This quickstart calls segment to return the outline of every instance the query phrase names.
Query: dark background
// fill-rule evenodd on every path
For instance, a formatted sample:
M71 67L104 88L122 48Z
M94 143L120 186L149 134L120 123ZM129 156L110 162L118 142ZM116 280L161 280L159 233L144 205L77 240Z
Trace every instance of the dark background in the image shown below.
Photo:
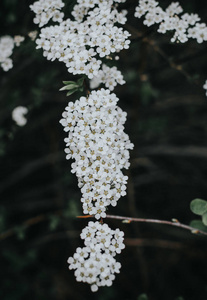
M59 92L63 80L76 80L61 63L47 61L40 50L35 50L35 44L27 37L21 47L16 49L13 55L14 68L8 72L0 71L0 239L1 246L0 279L0 300L47 300L90 299L103 300L114 299L135 300L142 293L146 293L150 300L173 300L180 295L186 300L207 300L207 282L206 278L207 260L207 237L193 235L189 231L164 225L157 225L142 223L124 224L117 220L104 220L113 228L121 228L125 233L126 247L117 259L122 263L121 273L117 275L112 288L102 288L96 293L91 293L89 285L76 282L73 272L68 270L67 258L73 255L77 247L84 245L79 237L81 230L88 224L88 219L77 219L76 216L82 214L79 191L76 177L70 173L70 161L66 161L64 151L64 141L65 134L59 121L67 103L80 98L78 93L66 98L65 92ZM128 193L126 197L121 198L115 208L110 207L107 213L123 216L170 220L176 218L183 223L188 224L197 217L190 211L190 202L195 198L207 199L207 99L202 87L207 77L207 43L199 44L195 41L189 41L184 44L170 44L171 33L163 35L156 32L156 26L148 28L142 25L142 20L133 18L134 8L138 1L130 0L123 6L129 10L128 30L133 33L131 46L129 50L122 51L117 66L123 72L127 85L116 87L115 92L120 99L119 106L129 114L125 129L135 146L131 154L131 168L124 173L129 176ZM32 1L20 0L0 0L0 36L21 34L26 36L29 31L38 29L32 22L34 15L28 8ZM180 1L186 12L198 13L203 22L207 22L207 5L205 1L191 1ZM11 117L11 111L20 104L29 108L28 122L24 128L16 126ZM65 11L68 16L75 1L68 1ZM168 1L162 1L163 8L171 3Z

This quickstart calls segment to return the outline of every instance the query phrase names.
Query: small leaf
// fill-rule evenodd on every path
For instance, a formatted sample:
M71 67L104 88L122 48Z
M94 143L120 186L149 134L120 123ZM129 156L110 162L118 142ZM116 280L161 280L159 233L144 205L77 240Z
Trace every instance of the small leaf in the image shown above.
M74 81L63 81L63 82L65 85L74 84L76 82Z
M148 298L146 294L141 294L138 298L137 300L148 300Z
M80 86L82 86L84 81L84 77L81 77L78 81L77 79L77 84Z
M205 212L202 216L202 221L206 227L207 225L207 212Z
M77 89L77 88L72 89L74 90L69 91L66 95L66 96L70 96L71 95L78 90Z
M206 211L207 213L207 201L200 199L195 199L193 200L192 200L190 204L190 208L192 212L198 215L203 215Z
M61 88L59 91L67 90L71 90L75 88L76 88L76 89L80 87L75 83L73 84L67 85Z

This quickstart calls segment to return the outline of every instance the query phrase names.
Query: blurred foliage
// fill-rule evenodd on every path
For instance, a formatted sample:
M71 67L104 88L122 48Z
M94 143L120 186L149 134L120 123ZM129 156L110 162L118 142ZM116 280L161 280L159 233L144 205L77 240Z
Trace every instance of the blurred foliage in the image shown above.
M126 248L117 259L122 263L122 267L112 287L101 288L97 293L92 293L87 285L76 282L72 272L68 270L67 258L73 254L76 248L83 245L78 235L89 220L75 218L82 214L81 196L76 177L70 173L70 161L65 161L64 144L65 133L58 121L68 101L74 101L85 93L80 90L68 97L59 91L63 80L76 82L82 79L78 76L71 76L62 63L47 61L42 55L42 50L35 50L35 44L27 36L29 32L38 29L33 23L34 14L28 9L33 0L0 0L0 15L1 21L0 36L21 34L26 36L24 43L13 53L14 68L6 74L0 69L0 86L1 90L0 103L0 230L1 252L1 276L0 299L5 300L77 300L143 299L156 300L160 299L175 300L207 300L206 280L207 242L205 237L194 235L181 229L149 224L125 224L115 220L106 220L112 228L119 228L125 232ZM138 30L142 37L146 37L165 53L166 58L142 38L133 37L130 49L120 52L120 59L114 63L123 72L127 85L116 87L115 92L120 99L119 106L128 113L126 131L135 145L135 149L131 153L131 168L124 173L129 176L128 193L115 208L110 208L106 213L126 216L165 219L177 218L181 222L206 231L206 226L199 220L194 220L195 207L190 212L189 205L192 199L206 199L207 191L207 102L202 86L206 78L206 43L198 45L195 41L190 41L186 44L173 44L169 42L171 34L164 35L157 33L155 28L146 28L141 21L133 18L134 10L138 0L128 0L122 6L128 10L129 24ZM206 1L187 1L179 1L186 11L196 13L206 22L207 8ZM24 105L29 109L27 126L20 128L14 123L11 117L12 110L18 105ZM169 65L173 62L179 65L189 74L188 78L181 72ZM75 1L66 1L65 12L69 16ZM161 3L165 7L171 2L166 0ZM200 215L206 214L201 208ZM129 239L134 241L133 247Z
M195 199L191 201L190 206L191 209L193 213L194 213L201 216L202 217L202 221L206 228L207 228L207 201L205 200L199 199ZM195 222L194 225L195 227Z
M148 298L146 294L141 294L138 298L137 300L148 300Z

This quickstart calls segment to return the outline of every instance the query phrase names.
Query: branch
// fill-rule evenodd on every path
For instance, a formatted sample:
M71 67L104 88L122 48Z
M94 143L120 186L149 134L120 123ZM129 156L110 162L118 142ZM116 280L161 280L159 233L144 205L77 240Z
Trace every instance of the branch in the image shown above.
M116 219L125 221L126 223L137 222L152 223L169 225L182 228L187 230L190 231L195 234L201 233L199 234L207 235L207 232L201 231L203 230L196 229L193 227L180 223L177 219L173 219L173 221L160 220L154 219L136 218L132 218L128 217L111 215L106 215L106 218Z
M128 217L111 215L106 215L106 218L122 220L126 223L137 222L152 223L169 225L182 228L187 230L194 234L198 234L207 235L207 232L203 231L187 225L180 223L177 219L173 219L173 221L160 220L154 219L136 218L132 218ZM25 230L26 229L31 226L47 220L50 214L44 214L28 219L19 226L23 226ZM9 237L13 236L16 232L14 227L4 232L0 233L0 241L4 240ZM77 218L94 218L94 216L92 215L85 215L81 216L77 216ZM63 211L62 210L58 210L53 213L53 215L57 215L62 216Z
M177 63L168 57L168 56L158 45L156 41L150 38L143 34L135 28L132 26L127 24L126 26L125 24L126 29L129 30L132 34L132 39L140 38L139 39L143 40L141 41L151 46L153 50L159 54L170 66L173 70L174 69L184 75L190 82L194 82L197 86L201 86L201 85L197 79L196 79L189 73L185 70L184 70L182 65L179 63Z
M42 214L35 217L33 217L27 220L20 225L20 227L23 227L25 229L29 228L31 226L47 220L50 215L51 214ZM10 237L16 234L16 227L15 227L8 229L8 230L1 233L0 234L0 241L5 240L5 239ZM62 215L62 211L60 210L58 210L54 212L53 215L57 215L61 216Z

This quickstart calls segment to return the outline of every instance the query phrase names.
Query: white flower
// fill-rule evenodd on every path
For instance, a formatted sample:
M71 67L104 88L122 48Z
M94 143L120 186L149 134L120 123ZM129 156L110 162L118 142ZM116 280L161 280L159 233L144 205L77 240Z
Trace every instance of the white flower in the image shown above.
M207 95L207 80L206 80L204 85L203 86L203 87L206 92L206 97Z
M0 62L1 66L4 71L7 71L13 67L13 63L10 57L12 55L14 46L14 40L12 37L8 36L4 36L0 38Z
M117 84L118 83L122 85L125 83L123 76L119 70L118 71L116 67L113 67L111 68L104 64L103 63L102 68L98 73L97 76L90 80L90 88L97 88L101 83L106 84L104 85L112 91Z
M12 59L8 58L6 58L1 64L1 66L4 71L8 71L9 70L13 67L13 63Z
M14 42L16 46L20 46L21 42L23 42L25 39L25 37L19 35L15 35L17 36L14 36Z
M36 38L38 33L37 31L32 31L28 33L28 35L31 39L33 42Z
M65 4L61 1L63 0L39 0L30 5L30 8L36 15L33 21L34 21L35 24L39 24L39 27L41 27L48 23L49 20L51 19L55 22L61 23L63 19L64 15L60 10L64 5Z
M74 269L75 271L76 280L79 281L85 282L91 285L91 291L96 292L100 286L111 286L113 281L115 278L114 274L120 272L121 264L114 259L115 255L120 252L125 246L123 242L124 238L124 233L118 229L113 230L106 224L101 224L98 222L94 222L90 221L86 227L82 230L81 237L84 241L85 247L82 248L78 247L73 257L68 257L69 269Z
M135 9L135 17L140 18L145 14L145 19L143 23L148 26L152 26L155 22L159 24L158 32L163 33L163 34L170 30L170 31L174 31L174 35L171 39L171 42L179 42L183 43L187 42L189 38L196 39L198 43L202 43L202 42L207 40L207 28L206 24L202 23L197 23L201 20L197 14L189 14L187 13L180 15L183 11L182 7L180 6L179 2L173 2L167 7L165 11L160 7L158 6L158 2L153 0L149 1L145 0L139 0L138 5Z
M61 23L58 25L42 28L39 37L36 41L38 48L43 48L43 54L47 59L52 61L56 59L64 63L68 69L69 72L75 75L78 74L86 74L90 80L95 77L99 77L99 70L100 72L102 62L99 58L107 57L112 54L128 48L130 42L128 38L130 35L127 31L120 28L115 25L116 23L125 24L126 20L126 10L119 12L113 4L114 1L110 0L104 1L87 1L78 1L78 4L74 6L72 13L75 19L75 21L68 19L64 21L59 20L59 17L55 18ZM53 11L52 7L56 4L51 0L47 0L45 5L43 0L41 0L34 3L30 8L37 14L34 21L42 26L53 16L47 10ZM108 84L106 86L112 90L117 83L124 82L121 74L117 80L112 80L106 79ZM50 1L50 8L46 5Z
M12 112L12 119L16 122L18 126L24 126L27 122L27 120L24 115L28 112L28 109L27 108L22 106L19 106L15 108Z
M123 175L121 169L129 167L129 150L134 146L130 143L128 135L124 133L124 124L126 120L126 113L121 110L117 105L118 99L115 94L111 94L109 90L102 89L98 91L92 91L88 97L82 97L74 103L70 102L66 108L62 118L60 122L68 134L68 138L65 139L66 145L66 159L72 158L76 161L71 165L72 169L71 172L76 174L78 178L78 183L81 190L82 196L81 200L84 214L94 215L96 219L102 218L106 218L106 208L110 205L115 206L120 197L125 195L127 177Z

